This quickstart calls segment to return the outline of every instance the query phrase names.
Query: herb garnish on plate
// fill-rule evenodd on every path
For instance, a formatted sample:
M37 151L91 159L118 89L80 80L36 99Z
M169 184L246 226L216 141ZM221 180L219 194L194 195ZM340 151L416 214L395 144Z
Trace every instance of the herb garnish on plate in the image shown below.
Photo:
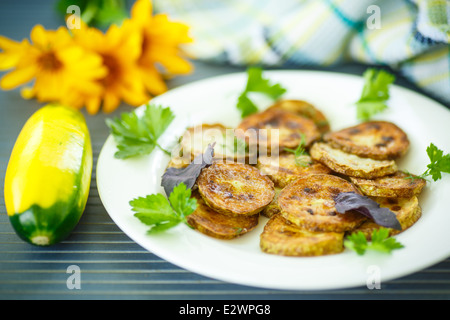
M151 104L147 104L142 115L138 116L135 112L122 113L120 118L112 119L107 119L106 123L117 144L117 151L114 156L120 159L124 159L136 156L149 154L157 147L170 156L171 153L158 144L158 140L173 120L175 116L169 107L158 106Z
M274 84L270 83L269 79L264 78L263 75L262 69L257 67L251 67L247 69L247 73L248 77L246 86L244 90L240 95L238 99L237 108L241 113L241 117L243 118L251 114L258 112L258 108L247 95L251 92L255 92L263 94L271 99L275 100L282 96L287 90L277 83Z
M365 235L361 231L352 234L348 236L344 242L344 246L350 249L355 251L358 255L362 255L368 250L372 250L386 253L390 253L394 250L403 248L405 247L394 238L389 237L389 230L385 228L381 228L373 231L371 235L371 241L368 241Z
M388 107L386 103L390 96L389 91L389 87L395 80L395 76L384 70L378 70L373 68L369 68L364 72L363 76L365 80L364 86L360 98L356 103L357 111L357 117L359 120L366 121L370 119L374 115L383 111Z
M152 194L145 197L139 197L130 201L131 208L135 212L134 216L138 218L143 224L150 226L148 233L154 233L163 231L173 227L181 223L186 223L186 217L193 212L194 212L197 206L197 201L195 198L191 198L191 189L186 187L185 183L181 183L174 187L168 198L161 194Z
M434 181L436 181L442 178L442 173L450 173L450 154L444 154L443 150L441 150L436 146L432 143L430 143L426 150L428 156L431 162L427 165L427 169L419 176L414 176L411 174L406 178L415 179L426 179L426 177L431 176Z

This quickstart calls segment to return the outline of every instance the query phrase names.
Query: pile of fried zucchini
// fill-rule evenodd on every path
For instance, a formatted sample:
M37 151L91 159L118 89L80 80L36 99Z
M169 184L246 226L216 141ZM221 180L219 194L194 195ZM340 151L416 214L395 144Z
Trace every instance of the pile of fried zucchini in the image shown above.
M404 231L415 223L422 216L418 196L427 182L421 178L414 178L398 169L396 161L408 151L410 143L405 132L393 123L385 121L370 121L337 131L331 131L329 122L322 112L308 102L297 100L281 100L263 111L247 116L235 129L245 132L249 129L269 129L278 129L278 155L257 155L257 163L250 164L244 160L248 154L235 152L233 161L224 161L223 143L216 144L215 158L220 160L203 169L193 190L193 196L197 198L198 208L188 216L188 223L197 230L211 237L222 239L232 239L250 232L258 225L260 216L268 218L260 237L260 249L266 253L289 256L316 256L341 253L344 249L344 238L351 233L362 231L369 241L373 230L381 227L356 211L337 213L334 198L341 192L355 192L375 200L380 206L389 208L396 216L402 227L401 231L390 229L391 235ZM184 154L172 158L168 166L183 168L210 143L225 133L227 128L220 124L203 124L187 131L180 141ZM261 144L271 140L253 139L249 136L244 136L246 144ZM287 151L297 148L301 143L305 151L300 155Z

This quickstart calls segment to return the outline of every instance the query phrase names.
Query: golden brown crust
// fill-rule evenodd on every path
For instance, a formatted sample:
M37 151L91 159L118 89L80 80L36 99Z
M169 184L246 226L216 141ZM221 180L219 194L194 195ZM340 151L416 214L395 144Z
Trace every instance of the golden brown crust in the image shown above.
M352 177L350 177L351 181L359 188L362 193L368 196L379 197L404 198L410 198L421 193L426 184L426 180L418 177L410 178L410 175L400 171L399 171L391 175L374 179L367 179Z
M307 101L291 99L287 99L278 101L267 109L279 108L288 111L292 112L299 115L313 120L321 134L324 134L330 131L330 125L328 120L324 114L313 105Z
M324 136L324 140L332 145L333 147L342 149L343 151L363 157L375 159L379 160L394 159L401 157L407 152L410 144L409 140L405 132L396 125L390 122L384 121L368 121L357 125L334 132L330 132Z
M370 198L380 204L380 208L381 207L389 208L396 216L403 230L399 230L388 228L390 237L405 231L417 222L420 218L422 214L422 211L416 196L409 198L394 198L372 197ZM371 220L367 220L357 228L348 233L351 234L360 231L365 235L368 240L370 240L373 231L381 228L382 227Z
M208 206L219 212L230 215L251 215L259 213L262 209L272 201L275 194L273 182L267 177L263 175L255 168L247 164L233 163L215 163L210 166L202 170L197 180L199 191Z
M336 232L344 232L353 229L361 224L366 218L358 212L351 211L341 214L336 211L334 198L341 192L359 192L355 186L342 178L333 175L321 174L315 174L300 178L283 189L278 198L278 202L281 210L281 215L292 223L313 231Z
M262 147L273 150L278 147L281 152L284 148L296 148L304 139L306 148L314 141L318 140L321 135L315 124L312 120L278 108L275 108L250 115L243 119L237 128L236 133L237 137L245 137L246 141L249 145L253 145L257 144L260 148ZM272 131L274 128L278 131ZM278 132L278 137L276 133Z
M274 183L276 187L283 188L300 177L308 174L327 173L331 173L330 169L322 164L314 161L307 155L301 156L296 162L296 156L292 153L282 153L278 155L264 156L260 156L256 166L262 174L267 175Z
M275 190L275 194L273 199L270 204L265 207L264 208L261 212L261 215L266 216L264 217L270 218L274 215L280 212L280 209L278 203L278 197L282 189L283 188L275 187L274 190Z
M193 192L193 196L197 201L197 207L194 212L187 216L187 223L195 229L202 233L214 238L229 240L235 238L247 233L254 229L258 225L259 219L259 215L245 216L231 216L222 214L215 211L208 206L206 204L197 190Z
M328 232L314 232L297 226L291 223L278 214L271 217L266 224L260 238L260 247L263 252L279 255L290 256L319 256L339 253L343 251L343 237L344 233Z
M354 155L333 147L327 143L317 142L311 147L310 152L311 158L316 161L321 162L335 172L350 176L369 179L377 178L395 173L398 169L394 160L377 160L369 158L364 158Z
M214 144L214 159L219 160L234 160L244 162L248 156L247 151L244 144L237 144L235 141L236 137L234 133L234 129L228 128L220 124L201 124L188 128L180 139L180 158L193 160L198 155L203 153L209 144Z

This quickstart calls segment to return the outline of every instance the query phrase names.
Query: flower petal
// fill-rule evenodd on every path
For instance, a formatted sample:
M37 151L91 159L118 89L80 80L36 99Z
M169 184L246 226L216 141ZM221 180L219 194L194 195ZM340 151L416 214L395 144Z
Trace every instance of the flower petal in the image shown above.
M38 46L41 48L45 48L47 47L49 42L48 37L43 26L41 25L35 25L31 31L30 36L31 40L33 44Z
M143 25L151 20L152 16L152 4L150 0L137 0L133 5L131 9L131 17L133 21L142 26Z
M34 87L25 87L21 89L21 94L22 98L27 99L25 100L31 99L35 97L36 93L34 89Z
M38 69L37 66L32 64L27 66L28 67L20 68L16 69L3 76L3 77L0 81L0 87L6 90L14 89L15 88L30 81L36 74Z
M110 91L107 91L104 96L103 102L103 106L102 110L106 113L110 113L115 110L119 106L120 102L120 100L118 96Z
M155 68L141 68L140 74L145 86L150 93L154 95L158 95L163 93L167 91L167 86L160 75Z

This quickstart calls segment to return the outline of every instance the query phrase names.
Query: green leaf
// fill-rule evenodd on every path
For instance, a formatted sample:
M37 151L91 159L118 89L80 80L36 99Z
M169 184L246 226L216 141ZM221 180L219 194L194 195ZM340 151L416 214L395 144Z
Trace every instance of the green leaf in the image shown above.
M237 105L237 109L241 110L241 117L243 118L251 114L258 112L258 108L251 100L248 96L248 93L253 92L261 93L265 95L273 100L275 100L282 96L287 90L280 85L276 83L274 84L270 83L270 80L263 77L263 72L261 68L257 67L249 67L247 70L247 81L246 86L244 90L240 95L238 99Z
M76 5L80 8L81 18L85 23L91 26L106 28L112 24L120 25L124 19L128 17L128 11L126 7L126 1L122 0L59 0L56 4L55 8L62 17L65 17L67 13L67 8L71 5Z
M305 134L301 134L301 140L297 148L295 149L288 148L284 148L285 151L292 153L295 155L295 162L297 166L307 167L311 162L305 149L306 139L306 138Z
M248 75L248 79L246 88L244 92L257 92L262 93L272 98L272 99L276 99L283 95L287 90L279 84L271 84L269 79L265 79L263 76L263 72L261 68L257 67L250 67L247 71Z
M381 112L387 108L386 101L390 98L389 87L395 80L395 76L384 70L378 70L371 68L365 71L363 75L365 82L360 99L356 102L357 110L357 117L359 120L366 121L370 119L374 115Z
M347 238L344 242L344 246L350 249L355 251L358 255L362 255L364 254L366 250L368 245L367 240L365 236L362 232L358 232L350 235Z
M429 158L432 163L438 161L443 155L443 151L438 149L433 143L429 143L431 144L427 147L426 151Z
M128 12L126 6L125 0L102 0L99 7L94 11L95 15L93 20L95 25L101 27L106 28L112 24L120 25L128 16Z
M143 197L139 197L132 200L129 203L135 213L134 216L146 225L150 226L149 232L150 234L164 231L186 221L186 217L193 212L194 212L197 206L197 202L195 198L191 198L191 189L187 188L185 184L181 183L174 188L168 199L161 194L154 194Z
M130 205L132 206L132 210L136 212L135 216L139 218L144 224L150 225L158 223L164 221L168 221L173 220L173 210L167 198L160 194L153 194L145 197L141 197L134 199L130 201Z
M184 219L190 214L196 210L197 204L196 199L191 198L191 189L187 188L184 183L181 183L173 189L169 196L169 200L172 207L179 217L180 219Z
M387 109L387 105L383 102L379 101L360 101L358 102L357 103L357 117L359 120L366 121L370 120L374 115L381 112L386 109Z
M116 142L118 151L114 154L116 158L124 159L132 157L151 153L156 146L168 154L171 153L159 146L157 140L164 132L173 120L175 116L169 108L147 104L141 117L134 112L122 113L120 117L115 119L107 119L106 123Z
M394 250L399 249L404 247L401 243L397 242L395 238L389 237L389 230L385 228L381 228L373 231L371 239L371 244L368 249L376 250L377 251L389 253Z
M181 221L178 216L174 214L174 211L165 197L160 194L153 194L144 198L142 197L130 201L130 205L132 206L132 210L136 212L134 216L146 225L150 226L149 233L154 233L166 230L176 225Z
M237 109L241 111L241 117L243 118L251 114L258 112L258 109L256 105L247 97L246 92L244 92L239 96L237 105Z
M147 105L142 118L143 124L145 129L149 130L149 134L152 139L156 141L165 131L170 124L174 119L175 117L173 113L170 108L164 108L161 106Z
M432 143L430 143L426 150L428 156L431 162L427 166L427 168L423 174L417 177L424 179L430 175L434 181L436 181L442 178L442 173L450 173L450 154L444 154L443 150L441 150L436 146ZM408 178L414 178L411 174Z
M117 147L118 151L114 154L115 158L121 159L125 159L137 156L150 154L155 148L155 144L151 143L132 140L128 140L124 139L121 143L118 143Z
M381 228L373 231L371 237L371 242L367 241L366 236L360 231L359 231L348 236L344 242L344 246L350 249L355 251L358 255L362 255L368 250L378 251L379 252L390 253L394 250L403 248L404 246L395 239L396 238L389 237L389 229L385 228Z

